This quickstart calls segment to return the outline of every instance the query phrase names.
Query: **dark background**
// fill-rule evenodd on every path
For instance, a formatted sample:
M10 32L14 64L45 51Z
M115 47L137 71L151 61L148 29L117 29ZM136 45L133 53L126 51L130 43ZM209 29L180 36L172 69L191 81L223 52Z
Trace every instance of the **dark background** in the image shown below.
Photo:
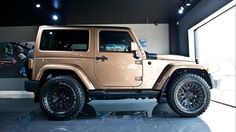
M20 58L19 56L20 52L23 56L23 53L26 57L28 52L31 48L32 50L32 42L1 42L0 45L0 78L23 78L26 76L22 73L20 73L20 69L23 72L22 66L24 66L24 57ZM12 58L14 61L14 62L11 60ZM10 51L11 52L6 52L6 51ZM7 59L5 58L7 56ZM2 56L6 56L4 57Z
M191 2L191 6L186 8L183 14L178 14L178 10L187 0L111 0L32 0L26 0L22 1L16 0L9 0L7 1L2 1L0 5L0 27L10 31L10 27L32 26L32 30L25 31L20 28L9 33L5 32L5 30L1 31L1 34L5 35L9 38L14 38L21 39L24 34L28 34L32 40L18 40L21 41L35 41L37 31L36 27L40 25L57 25L80 24L153 24L157 25L160 23L169 23L170 54L177 54L187 56L189 55L188 46L188 29L201 21L228 3L233 0L189 0ZM0 77L21 77L17 68L23 63L17 58L17 54L13 54L13 56L17 62L15 66L6 67L0 66ZM53 21L50 16L54 13L59 15L59 21ZM35 8L36 2L40 2L42 8ZM5 42L11 42L11 40L6 40ZM25 49L26 52L29 49Z

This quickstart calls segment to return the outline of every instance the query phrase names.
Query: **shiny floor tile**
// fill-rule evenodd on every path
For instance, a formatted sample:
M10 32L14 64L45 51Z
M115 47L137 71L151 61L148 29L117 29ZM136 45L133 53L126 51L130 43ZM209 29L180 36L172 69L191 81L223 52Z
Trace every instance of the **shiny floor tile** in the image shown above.
M156 100L134 100L130 99L122 100L95 100L84 106L83 110L76 119L68 121L57 121L49 120L41 111L38 104L34 104L32 99L0 99L0 132L33 132L81 132L128 132L126 131L135 132L154 132L158 131L163 132L220 132L224 131L231 132L235 132L235 108L211 102L207 111L201 116L194 118L181 118L171 110L167 104L161 104L157 105Z

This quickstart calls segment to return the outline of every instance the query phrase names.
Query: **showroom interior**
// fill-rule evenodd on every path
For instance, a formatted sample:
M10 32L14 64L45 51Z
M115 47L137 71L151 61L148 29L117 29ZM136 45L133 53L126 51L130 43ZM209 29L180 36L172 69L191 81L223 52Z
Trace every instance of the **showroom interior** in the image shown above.
M12 0L1 2L0 9L0 74L0 132L17 131L66 131L99 131L103 132L116 131L131 131L144 132L148 131L152 132L156 131L205 132L235 132L236 116L235 64L236 26L236 4L235 0L170 0L166 1L162 0L69 0L26 0L22 1ZM47 118L40 108L39 103L34 103L34 97L33 93L25 91L24 86L24 82L27 78L24 72L24 59L29 51L34 48L36 38L38 29L41 25L64 26L100 26L129 27L136 35L145 51L159 55L165 55L169 54L185 56L197 61L197 63L207 66L215 81L217 88L211 89L211 100L208 108L202 115L192 118L186 118L180 117L173 111L169 107L166 101L157 103L156 99L132 99L110 100L93 100L86 104L79 115L75 119L62 121L51 120Z

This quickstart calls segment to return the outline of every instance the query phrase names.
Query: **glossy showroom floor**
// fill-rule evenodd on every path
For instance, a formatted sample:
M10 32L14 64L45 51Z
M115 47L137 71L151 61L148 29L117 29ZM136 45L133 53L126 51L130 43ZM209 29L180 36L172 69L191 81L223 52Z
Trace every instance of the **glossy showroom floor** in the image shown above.
M171 111L167 104L156 105L156 100L134 100L130 99L124 100L111 100L107 101L99 100L90 102L89 104L85 106L83 112L75 119L68 121L52 121L47 119L40 109L38 104L34 104L32 99L2 99L0 101L0 132L29 132L33 131L40 132L235 132L235 108L217 103L211 102L207 111L199 117L195 118L181 118Z

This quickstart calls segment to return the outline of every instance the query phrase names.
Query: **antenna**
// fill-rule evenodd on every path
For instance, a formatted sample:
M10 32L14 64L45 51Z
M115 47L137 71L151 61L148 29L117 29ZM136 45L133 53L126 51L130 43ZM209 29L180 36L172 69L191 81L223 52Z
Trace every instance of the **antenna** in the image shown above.
M149 50L149 46L148 45L150 45L149 42L150 42L149 39L149 35L150 37L149 32L150 34L149 25L149 18L147 16L147 45L148 43L147 47L147 50Z

